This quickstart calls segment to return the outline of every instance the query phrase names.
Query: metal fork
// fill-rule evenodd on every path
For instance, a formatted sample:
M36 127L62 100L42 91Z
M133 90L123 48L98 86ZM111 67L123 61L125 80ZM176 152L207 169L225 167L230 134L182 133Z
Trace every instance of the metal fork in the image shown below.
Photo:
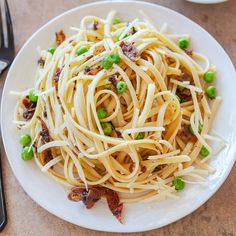
M4 9L3 11L0 7L1 16L0 14L0 31L1 35L0 36L1 41L0 54L0 74L5 70L5 68L6 70L13 60L15 55L14 39L12 23L9 9L8 5L7 0L4 0L0 2L4 4ZM3 21L5 19L6 30L5 31L7 32L4 32L4 26ZM1 8L1 4L0 6Z
M0 74L2 74L4 70L6 70L14 59L15 53L14 40L12 23L9 9L8 5L7 0L0 0L0 38L1 42L0 51ZM7 222L6 206L5 202L3 186L2 168L1 161L1 157L0 159L0 232L4 228Z

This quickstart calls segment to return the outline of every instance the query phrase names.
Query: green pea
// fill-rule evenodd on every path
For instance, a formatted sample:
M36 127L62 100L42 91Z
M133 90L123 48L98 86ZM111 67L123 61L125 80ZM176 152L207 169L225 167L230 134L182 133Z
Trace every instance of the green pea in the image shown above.
M113 127L111 123L109 122L104 122L102 123L101 124L102 128L105 135L110 135L112 133Z
M111 56L113 62L117 64L119 63L121 59L118 53L113 53Z
M23 160L31 160L33 157L34 153L33 152L33 148L31 147L25 146L27 147L24 147L21 153L21 156Z
M145 133L142 132L138 133L138 135L134 138L137 140L145 139L144 138L144 134Z
M199 122L198 128L198 132L201 133L203 128L203 125ZM194 132L191 125L190 124L189 129L190 133L194 135Z
M184 37L182 37L178 40L178 44L181 49L185 49L189 46L189 42L188 38Z
M185 186L185 182L184 182L182 177L178 176L177 177L176 176L172 182L175 187L176 190L183 190Z
M127 87L126 83L122 81L119 81L116 85L117 92L120 94L124 93Z
M204 80L206 83L210 83L214 81L215 77L215 72L211 70L208 70L204 75Z
M38 98L38 97L39 96L35 95L35 91L33 90L31 90L28 95L31 102L37 102Z
M50 49L49 47L47 51L53 55L56 49L52 47L50 47Z
M207 95L210 99L215 99L217 95L217 90L214 86L211 86L207 87L206 91L205 91Z
M208 149L204 146L203 145L200 151L200 155L203 157L207 157L209 154L209 153Z
M99 119L105 119L103 118L107 117L107 111L103 108L98 108L97 111L97 115Z
M113 61L111 57L111 56L108 55L104 57L102 61L102 67L105 69L110 69L113 65Z
M29 145L31 142L31 136L28 134L24 134L20 136L20 140L19 141L20 143L23 147Z
M80 46L76 52L76 53L78 56L83 54L88 51L90 47L88 46L90 45L82 45L84 46Z
M122 22L123 21L119 18L116 18L113 20L113 24L118 24Z

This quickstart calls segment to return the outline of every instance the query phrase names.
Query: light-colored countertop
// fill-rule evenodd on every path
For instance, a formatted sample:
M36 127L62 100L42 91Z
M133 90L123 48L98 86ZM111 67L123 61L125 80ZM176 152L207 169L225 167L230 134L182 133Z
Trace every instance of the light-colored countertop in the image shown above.
M81 236L86 235L92 236L109 235L122 235L108 233L98 232L86 229L73 225L62 220L47 212L30 199L25 193L14 176L10 168L9 164L2 148L2 159L4 182L7 206L8 219L8 223L1 235L18 236L42 236L62 236L77 235ZM217 193L205 204L193 213L179 221L160 229L134 235L163 236L222 236L232 236L236 235L236 168L234 167L229 177ZM215 5L200 5L186 2L183 0L153 0L149 2L155 2L175 10L194 20L212 34L221 44L227 52L236 66L236 0L230 0L226 3ZM76 0L8 0L13 22L15 37L15 42L17 51L21 48L23 44L31 34L49 20L61 13L81 4L87 3L93 1ZM4 83L5 73L0 81L1 92Z

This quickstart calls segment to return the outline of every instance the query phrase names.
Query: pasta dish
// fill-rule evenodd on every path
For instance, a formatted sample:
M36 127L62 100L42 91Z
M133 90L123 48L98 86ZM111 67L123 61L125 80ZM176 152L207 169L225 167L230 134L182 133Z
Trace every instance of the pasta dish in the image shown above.
M188 35L169 34L166 23L159 29L146 17L142 20L138 19L128 22L115 16L115 12L111 10L106 19L88 15L82 19L79 27L70 27L75 33L67 37L63 30L56 33L56 42L47 49L39 49L40 57L33 86L25 91L12 93L19 96L16 106L13 123L23 132L19 140L23 147L21 155L23 160L34 159L40 169L58 182L66 186L69 191L68 198L73 201L82 201L89 209L104 196L113 215L121 222L123 203L160 200L167 197L176 198L181 190L191 184L207 184L206 176L215 171L208 163L211 158L225 146L218 133L208 134L221 100L213 83L217 76L216 67L211 65L207 57L194 51L191 46L191 41ZM218 148L213 148L211 142L219 142Z

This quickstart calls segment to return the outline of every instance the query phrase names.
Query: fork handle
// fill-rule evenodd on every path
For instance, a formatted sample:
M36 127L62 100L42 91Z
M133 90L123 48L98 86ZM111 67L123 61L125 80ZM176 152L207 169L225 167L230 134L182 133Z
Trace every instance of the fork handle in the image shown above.
M5 70L8 65L8 63L4 61L0 61L0 74Z
M7 222L6 206L5 201L4 194L3 183L2 170L1 161L1 157L0 159L0 231L2 231L5 226Z

